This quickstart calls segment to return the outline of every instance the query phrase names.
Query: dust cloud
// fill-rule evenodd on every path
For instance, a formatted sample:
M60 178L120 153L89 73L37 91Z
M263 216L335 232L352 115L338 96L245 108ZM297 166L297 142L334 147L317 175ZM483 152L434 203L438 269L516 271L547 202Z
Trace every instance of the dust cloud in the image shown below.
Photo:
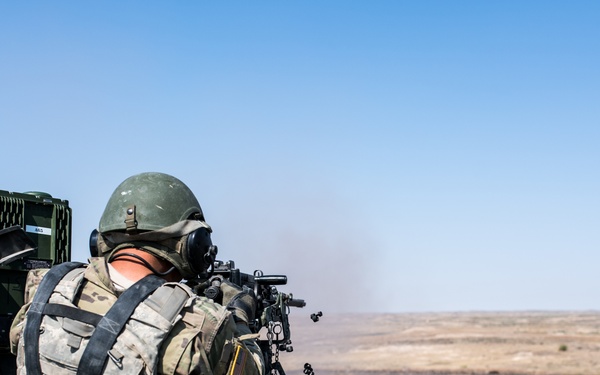
M285 274L288 278L288 284L277 288L281 291L293 294L294 298L304 299L307 304L301 313L308 314L319 311L327 313L376 311L378 303L377 290L378 286L375 268L377 256L377 246L369 232L369 225L361 220L360 213L356 211L355 203L342 202L338 197L326 195L289 198L259 197L250 204L242 205L238 202L231 202L231 210L220 216L223 220L216 228L215 236L219 242L219 253L222 260L235 259L237 267L247 274L258 268L266 274Z

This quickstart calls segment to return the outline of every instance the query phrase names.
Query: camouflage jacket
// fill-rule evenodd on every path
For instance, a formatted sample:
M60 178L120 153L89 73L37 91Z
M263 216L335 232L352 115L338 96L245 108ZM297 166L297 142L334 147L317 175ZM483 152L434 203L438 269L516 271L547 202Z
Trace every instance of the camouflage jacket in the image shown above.
M221 306L203 297L192 295L185 304L172 324L165 329L165 337L160 338L162 342L154 353L136 353L144 358L155 356L156 360L152 367L147 366L140 371L136 369L134 373L157 374L215 374L230 373L234 364L233 353L241 353L248 358L234 370L247 374L264 374L264 367L260 350L248 327L242 324L236 324L231 314ZM83 279L73 302L78 308L103 316L117 300L120 294L114 287L105 262L103 258L92 258L83 273ZM26 374L24 359L26 347L23 339L23 335L28 309L39 284L48 269L31 270L28 275L25 293L25 304L15 318L10 332L11 349L17 356L18 374ZM71 371L62 367L51 369L53 373L75 373L77 369ZM40 353L52 348L43 348L44 343L40 339ZM63 334L60 325L54 334ZM58 286L52 298L56 298ZM135 312L130 319L129 325L134 318ZM128 343L127 347L137 347Z

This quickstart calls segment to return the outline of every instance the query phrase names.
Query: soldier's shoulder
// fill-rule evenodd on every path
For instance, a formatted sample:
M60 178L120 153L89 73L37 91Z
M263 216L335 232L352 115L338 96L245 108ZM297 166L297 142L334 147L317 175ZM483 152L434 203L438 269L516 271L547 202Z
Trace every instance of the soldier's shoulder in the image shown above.
M24 293L24 302L26 303L31 301L41 281L50 269L48 268L39 268L30 270L27 274Z
M161 350L159 365L159 373L187 373L199 367L199 362L207 361L205 356L210 356L215 341L220 344L234 335L229 322L230 313L221 305L205 297L192 294L180 311L180 317L169 334ZM207 354L197 359L192 353L199 348ZM203 365L211 367L207 364Z
M222 305L217 303L211 299L203 296L195 295L192 300L192 302L189 307L194 311L199 311L206 314L217 317L226 316L228 313L227 309Z
M37 285L42 280L45 275L50 269L51 268L36 268L38 269L33 269L28 271L27 276L27 285Z
M225 307L208 298L194 294L183 307L180 312L183 321L189 328L194 327L202 328L202 330L212 330L216 331L227 321L231 314Z

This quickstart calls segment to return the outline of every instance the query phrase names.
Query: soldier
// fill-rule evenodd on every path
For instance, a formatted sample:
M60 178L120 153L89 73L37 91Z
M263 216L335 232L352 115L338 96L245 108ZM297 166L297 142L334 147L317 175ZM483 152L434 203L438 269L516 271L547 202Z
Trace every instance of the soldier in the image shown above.
M89 264L62 263L49 270L31 270L28 275L24 305L15 318L11 331L11 349L17 356L18 374L261 374L265 372L262 354L247 324L254 318L256 306L253 294L230 283L222 283L223 306L197 295L180 280L195 278L212 266L217 252L210 239L211 228L206 222L197 199L186 185L174 177L160 173L142 173L129 178L120 184L109 199L99 223L98 231L91 236L90 243L92 254Z

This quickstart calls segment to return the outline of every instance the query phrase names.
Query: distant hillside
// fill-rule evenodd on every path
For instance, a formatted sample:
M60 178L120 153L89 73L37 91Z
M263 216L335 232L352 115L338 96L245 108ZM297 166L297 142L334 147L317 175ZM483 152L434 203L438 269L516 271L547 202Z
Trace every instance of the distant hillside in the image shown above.
M310 363L316 375L350 374L359 375L389 375L393 374L436 375L458 374L543 375L561 375L600 374L600 312L484 312L408 314L356 314L328 315L325 311L323 317L316 323L309 318L311 312L295 309L291 313L293 353L281 353L280 358L288 375L302 375L304 363Z

